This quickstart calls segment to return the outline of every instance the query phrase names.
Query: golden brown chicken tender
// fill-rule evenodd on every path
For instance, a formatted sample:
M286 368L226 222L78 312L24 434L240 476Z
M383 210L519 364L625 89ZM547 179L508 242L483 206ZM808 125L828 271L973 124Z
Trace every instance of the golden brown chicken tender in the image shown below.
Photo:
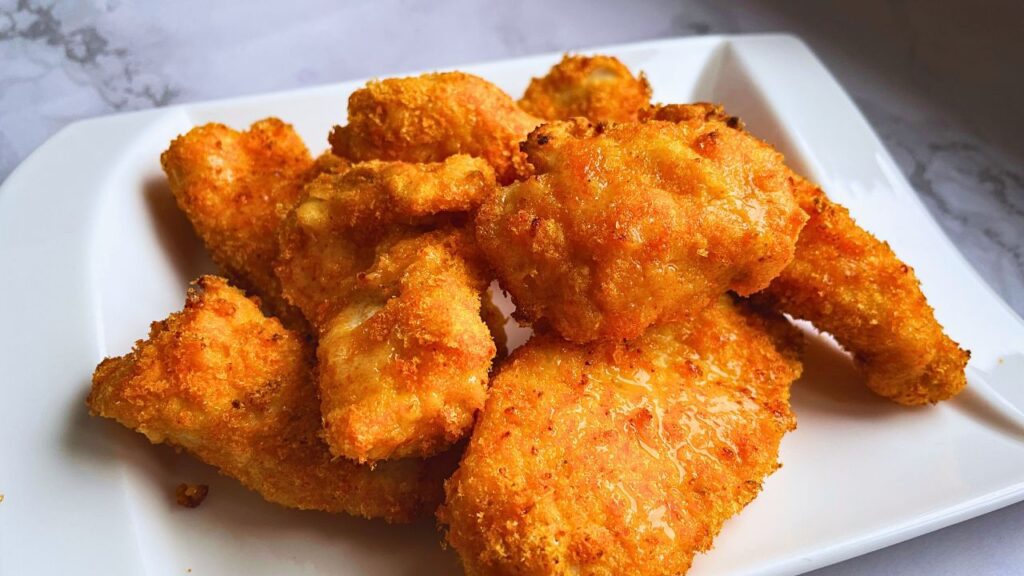
M532 80L519 104L521 108L533 115L548 120L563 120L575 117L583 117L593 122L628 122L637 120L638 111L650 105L651 89L644 75L635 77L622 62L612 56L596 55L591 57L575 55L565 55L559 64L555 65L546 76Z
M361 273L350 303L327 325L318 347L324 435L333 453L360 461L432 455L452 445L470 432L476 412L484 405L489 368L497 350L481 314L481 294L489 283L470 234L460 230L442 230L404 239L380 250L375 266Z
M509 182L529 172L528 166L517 145L540 121L521 110L509 96L494 85L479 77L459 72L450 72L373 81L351 95L348 104L348 125L335 127L329 138L335 154L357 161L380 159L414 162L437 162L456 154L466 154L484 159L492 166L501 182Z
M433 511L441 496L443 478L453 468L452 454L429 460L398 460L370 468L343 459L334 461L319 436L321 428L319 405L312 377L312 354L304 340L272 318L265 318L255 303L220 278L203 276L189 292L184 310L153 324L149 339L138 343L129 355L104 360L96 370L88 403L93 414L111 418L143 434L154 443L168 443L185 449L274 502L288 507L346 513L403 522Z
M903 404L914 405L940 401L955 395L966 386L965 367L970 355L944 333L926 299L912 270L895 255L889 246L858 226L844 207L830 201L820 188L793 174L797 200L810 219L799 237L793 261L756 299L794 317L811 321L817 328L832 334L842 346L851 352L867 377L867 385L878 394ZM721 107L709 104L659 106L646 112L644 117L661 120L725 122L736 129L722 132L723 139L750 139L736 118L728 118Z
M460 555L468 575L680 575L688 569L695 553L708 549L725 520L737 513L759 493L762 480L776 469L780 439L796 425L789 406L789 385L801 372L797 351L800 336L782 319L741 312L725 298L707 309L692 325L658 325L633 342L600 342L576 346L553 336L537 336L513 354L492 383L488 399L460 467L446 485L446 502L437 515L447 527L447 540Z
M295 209L279 231L280 256L275 267L286 298L301 310L311 323L321 328L345 305L358 273L372 266L376 247L387 235L400 237L416 234L420 228L441 223L454 214L466 213L476 208L495 187L494 171L482 160L463 155L455 155L436 163L424 164L372 161L356 164L343 173L319 176L306 187L306 197Z
M634 338L654 323L686 320L729 289L745 295L764 288L791 261L796 239L806 218L793 197L793 185L777 152L758 140L723 139L724 124L703 122L683 123L655 122L593 126L579 120L546 124L531 133L524 147L538 175L506 187L485 201L476 217L476 231L481 247L515 302L519 317L532 321L547 319L562 336L579 343L601 338Z
M493 170L484 160L459 154L433 164L373 161L353 165L341 176L321 176L306 187L307 197L295 210L282 231L277 269L287 295L319 330L320 387L326 439L333 453L361 462L410 456L428 456L443 450L467 434L484 399L488 371L497 349L481 316L481 295L490 279L471 235L446 226L475 208L496 187Z
M280 284L272 268L277 252L277 228L302 196L302 189L315 165L305 145L291 126L275 118L269 118L255 123L243 133L220 124L209 124L197 127L175 139L161 157L161 162L176 200L209 250L213 259L235 282L260 297L269 311L284 318L291 327L300 316L282 299Z
M831 333L843 347L850 351L867 378L866 383L875 393L905 405L933 403L953 397L966 386L965 367L971 355L945 334L921 290L913 270L896 256L889 246L858 226L845 208L830 201L821 189L803 180L798 188L800 203L810 218L799 239L794 260L767 289L755 296L759 300L795 317L808 320L819 329Z

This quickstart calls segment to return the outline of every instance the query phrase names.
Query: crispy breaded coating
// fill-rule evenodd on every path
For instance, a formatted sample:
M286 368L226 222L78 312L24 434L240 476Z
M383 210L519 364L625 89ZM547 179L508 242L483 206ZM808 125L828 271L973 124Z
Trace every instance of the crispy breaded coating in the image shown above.
M321 429L319 405L312 376L312 354L303 338L284 328L278 320L265 317L253 301L218 277L201 277L189 293L184 310L153 324L148 341L139 341L129 355L104 360L96 369L88 404L93 414L113 419L145 435L152 443L166 443L181 447L274 502L288 507L346 513L404 523L433 510L441 497L441 482L453 465L451 454L431 460L399 460L381 464L373 469L342 459L334 460L319 435Z
M482 78L458 71L373 81L351 95L348 104L348 125L334 127L329 139L336 154L357 161L380 159L414 162L437 162L456 154L466 154L484 159L493 167L500 181L506 183L528 173L529 168L517 145L540 121L519 108L509 95Z
M845 208L829 200L820 188L794 174L796 198L810 219L799 237L793 261L756 299L792 316L812 322L818 329L831 333L842 346L850 351L867 377L867 385L878 394L906 405L932 403L950 398L966 387L965 367L970 355L944 333L921 290L913 270L899 259L889 246L858 226ZM647 118L674 121L724 121L736 129L722 134L727 138L749 138L737 118L729 118L721 107L709 104L654 107L643 115Z
M858 226L845 208L829 200L820 188L802 180L798 187L800 203L810 218L799 239L794 260L767 289L756 295L757 299L797 318L808 320L816 327L833 335L840 344L851 353L865 374L867 386L877 394L905 405L933 403L953 397L966 386L965 370L970 354L945 334L921 290L913 270L896 256L889 246Z
M418 232L412 228L439 224L453 215L473 211L495 187L494 172L486 162L463 155L455 155L436 163L425 164L373 161L355 164L342 174L319 176L306 187L307 196L295 209L281 228L279 240L280 254L276 267L285 295L315 326L322 327L345 305L358 272L369 268L375 257L375 246L387 236L408 236Z
M280 284L272 268L277 252L277 228L302 196L302 189L315 165L305 145L291 126L273 117L254 123L246 132L239 132L221 124L199 126L176 138L161 156L161 162L173 194L220 268L239 285L259 296L269 311L284 318L290 327L299 316L282 298Z
M359 228L373 230L392 224L419 225L436 221L437 214L467 213L477 208L486 196L493 192L496 186L494 170L482 159L460 154L436 163L419 163L372 161L355 164L340 175L327 175L316 178L306 187L307 203L322 200L329 203L331 226L347 229Z
M716 104L704 102L697 103L658 105L648 107L639 111L639 120L644 121L656 120L680 123L701 122L720 122L733 129L743 130L744 126L738 117L728 115L722 106Z
M447 540L460 555L468 575L678 575L687 571L695 553L708 549L723 523L758 495L763 479L776 469L780 439L796 425L789 404L789 385L802 371L797 357L800 337L783 319L742 312L724 298L707 309L692 325L659 325L634 342L598 342L585 345L570 344L553 335L538 335L513 354L493 381L489 397L458 470L446 484L446 503L438 510L439 521L447 527Z
M335 455L362 461L411 456L428 456L444 450L469 433L477 411L483 406L489 370L497 349L481 316L481 294L489 283L470 234L460 230L442 230L399 241L380 251L375 266L359 274L357 286L348 306L327 325L318 347L324 436Z
M326 439L333 454L362 462L411 456L429 456L447 448L469 433L476 411L482 406L495 345L481 316L481 295L489 280L471 234L446 226L476 208L496 187L493 169L484 160L457 154L435 164L376 161L355 164L340 176L320 176L306 187L307 196L286 223L280 236L281 255L277 267L286 295L319 330L320 387Z
M625 65L615 57L600 55L591 56L565 55L560 63L551 68L547 75L532 80L519 104L521 108L535 116L548 120L563 120L575 117L583 117L593 122L628 122L637 120L638 111L650 105L651 89L643 73L636 78Z
M496 353L492 365L492 371L495 365L505 359L509 355L508 342L509 338L506 329L506 324L509 318L494 301L494 292L489 288L481 297L481 317L488 327L492 339L496 348Z
M314 167L305 182L308 182L323 174L334 175L339 175L344 173L352 167L352 162L334 154L330 149L321 153L314 162Z
M546 318L563 337L579 343L601 338L634 338L652 324L688 319L729 289L745 295L764 288L791 260L798 234L806 218L793 197L793 182L787 176L781 155L760 141L722 138L726 124L710 122L675 123L657 122L591 126L582 119L546 124L531 133L524 147L538 175L506 187L486 200L476 216L476 234L484 252L516 304L518 317L532 322Z

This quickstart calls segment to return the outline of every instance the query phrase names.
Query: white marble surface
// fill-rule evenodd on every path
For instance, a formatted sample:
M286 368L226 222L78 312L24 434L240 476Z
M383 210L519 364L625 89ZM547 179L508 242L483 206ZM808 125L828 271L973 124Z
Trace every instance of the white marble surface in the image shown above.
M815 50L859 104L939 222L984 277L1020 315L1024 313L1024 142L1018 134L1024 127L1024 4L1011 0L974 3L911 1L824 2L820 1L727 3L661 0L623 1L420 2L393 0L339 3L323 0L259 2L72 0L66 1L0 0L0 181L26 156L59 128L79 118L195 100L233 96L550 51L660 37L714 33L782 31L798 34ZM820 576L856 574L1019 574L1024 568L1024 505L1019 505L814 573Z

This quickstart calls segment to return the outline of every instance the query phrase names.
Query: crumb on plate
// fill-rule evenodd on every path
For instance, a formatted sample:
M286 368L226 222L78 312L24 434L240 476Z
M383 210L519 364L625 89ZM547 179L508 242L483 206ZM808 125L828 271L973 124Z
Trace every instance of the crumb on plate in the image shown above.
M180 483L176 489L176 500L178 505L188 508L195 508L202 504L209 492L209 486L204 484L196 484Z

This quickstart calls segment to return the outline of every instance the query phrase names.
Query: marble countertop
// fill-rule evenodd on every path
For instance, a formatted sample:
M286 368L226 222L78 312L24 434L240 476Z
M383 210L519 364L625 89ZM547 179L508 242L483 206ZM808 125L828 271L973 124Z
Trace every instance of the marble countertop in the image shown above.
M1024 161L1024 77L1018 72L1024 59L1024 4L1011 0L992 0L977 4L920 0L841 2L807 0L730 3L669 0L622 2L577 0L488 3L463 0L425 3L409 0L216 3L198 0L124 2L120 0L0 0L0 182L34 149L63 126L82 118L184 102L271 91L405 71L653 38L721 33L788 32L800 36L811 46L861 107L937 220L980 273L1017 313L1024 315ZM994 575L1019 572L1024 560L1024 508L1022 504L813 573L820 576L873 573Z

